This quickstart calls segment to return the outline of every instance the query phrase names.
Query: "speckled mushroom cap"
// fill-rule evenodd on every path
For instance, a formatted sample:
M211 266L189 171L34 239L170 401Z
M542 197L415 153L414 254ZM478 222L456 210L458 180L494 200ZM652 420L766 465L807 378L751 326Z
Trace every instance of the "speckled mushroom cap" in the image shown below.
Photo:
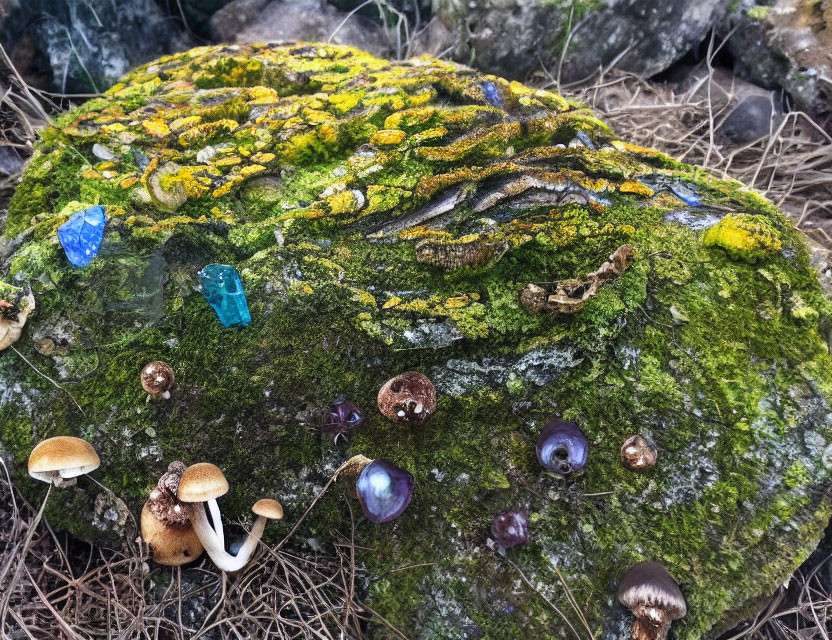
M220 469L215 464L202 462L189 466L183 474L178 487L178 496L179 500L190 503L203 502L220 497L229 491L228 482Z
M258 500L253 506L252 510L255 514L269 519L278 520L283 518L283 509L281 504L273 499L266 498Z
M635 565L622 577L617 594L619 601L631 610L640 605L660 607L665 610L672 619L677 619L683 617L687 611L685 600L676 581L661 564L653 561L644 561Z
M171 389L175 383L175 375L173 370L167 363L160 361L154 361L147 364L142 368L141 375L141 383L143 388L148 394L155 395L160 395Z
M420 426L426 422L436 411L436 388L428 377L418 372L406 372L387 381L380 389L378 395L378 406L381 413L397 424Z
M45 440L36 445L30 455L28 462L28 470L31 477L46 482L52 482L58 478L71 478L91 472L100 466L100 460L98 454L88 442L80 438L68 436L57 436Z

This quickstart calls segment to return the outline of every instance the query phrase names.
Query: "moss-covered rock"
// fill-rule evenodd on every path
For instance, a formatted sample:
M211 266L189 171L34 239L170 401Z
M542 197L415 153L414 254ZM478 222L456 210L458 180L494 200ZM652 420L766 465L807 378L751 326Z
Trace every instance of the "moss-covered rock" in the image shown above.
M412 637L566 637L572 633L551 605L556 605L574 627L623 638L631 619L612 597L619 577L636 560L658 559L680 580L690 611L672 633L690 640L723 629L764 599L811 552L830 514L832 367L818 328L830 315L800 235L769 202L735 182L720 180L654 151L621 142L581 104L428 57L393 64L345 47L303 44L199 48L137 68L107 93L64 115L45 133L8 212L2 280L33 288L38 305L16 347L27 360L62 385L59 390L11 350L0 354L0 439L21 484L34 495L43 490L26 481L25 461L35 440L60 433L84 436L102 453L97 477L137 510L170 460L212 461L224 468L232 490L220 503L228 518L246 517L254 500L268 494L283 501L288 517L271 534L283 535L333 470L352 454L389 458L415 475L416 493L405 515L390 525L356 524L356 553L372 577L364 593L374 609ZM389 377L409 369L427 373L439 388L438 413L425 426L410 429L390 423L375 408L377 390ZM537 434L552 415L579 423L592 447L584 475L564 480L542 471L534 455ZM196 288L198 271L208 263L231 263L241 274L253 320L248 327L224 328ZM103 204L109 217L101 252L87 268L72 268L57 241L56 230L75 210ZM47 514L53 524L87 537L102 537L94 521L95 486L81 481L77 490L54 492ZM299 537L330 545L358 507L342 481L313 510ZM533 542L503 556L489 544L488 527L495 512L514 505L529 507ZM347 395L367 416L346 446L321 433L315 419L339 393ZM177 374L171 400L146 402L138 370L152 359L169 362ZM619 462L621 443L636 432L652 438L660 449L657 467L635 474Z

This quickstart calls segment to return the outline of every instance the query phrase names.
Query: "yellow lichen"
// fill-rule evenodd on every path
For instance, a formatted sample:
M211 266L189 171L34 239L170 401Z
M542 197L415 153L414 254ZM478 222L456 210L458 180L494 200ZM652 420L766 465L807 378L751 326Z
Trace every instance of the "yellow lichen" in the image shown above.
M164 120L160 118L155 118L142 121L142 125L146 132L152 136L157 137L163 137L170 134L170 129Z
M377 132L370 138L370 144L377 146L393 146L401 144L405 139L407 135L404 131L395 129L385 129Z
M782 244L779 233L767 219L757 216L746 214L729 214L718 223L707 231L703 239L703 244L708 247L718 247L723 249L733 258L751 262L755 262L772 252L782 250Z

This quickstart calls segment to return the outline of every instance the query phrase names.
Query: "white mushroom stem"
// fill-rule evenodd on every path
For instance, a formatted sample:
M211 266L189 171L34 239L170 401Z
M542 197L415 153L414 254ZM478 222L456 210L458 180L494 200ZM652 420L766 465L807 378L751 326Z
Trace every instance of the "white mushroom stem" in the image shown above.
M213 528L215 532L220 548L223 549L225 544L224 539L224 531L222 523L221 514L216 499L212 499L207 502L213 524Z
M197 535L209 556L218 568L224 571L231 572L239 571L246 565L252 553L255 549L265 528L266 518L258 516L252 529L241 548L235 556L225 552L224 546L220 544L216 533L209 523L205 509L201 503L193 506L192 524Z

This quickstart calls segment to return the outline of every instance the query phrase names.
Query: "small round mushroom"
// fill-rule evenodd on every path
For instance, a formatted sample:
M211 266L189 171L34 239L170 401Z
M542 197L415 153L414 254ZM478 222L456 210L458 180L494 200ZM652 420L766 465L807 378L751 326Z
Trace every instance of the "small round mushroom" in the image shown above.
M428 377L418 372L407 372L390 379L383 385L378 394L378 406L381 413L397 424L412 426L421 426L436 412L436 391L435 387Z
M665 640L670 626L673 621L685 616L687 611L686 602L677 583L661 564L651 561L644 561L635 565L622 577L617 593L618 601L633 612L635 619L631 633L632 640Z
M657 457L657 450L651 439L641 435L634 435L627 439L621 447L621 459L623 464L629 468L636 471L650 468L656 465Z
M170 391L173 387L175 383L175 377L173 369L167 363L160 361L154 361L147 364L142 368L141 375L141 383L144 390L151 396L156 397L160 397L166 400L170 398Z
M248 561L264 531L266 519L277 519L282 517L282 507L275 500L262 500L255 504L257 518L251 532L236 555L225 552L221 531L221 519L216 499L228 492L228 483L220 469L211 463L198 463L187 468L180 481L177 494L182 502L191 503L191 521L197 536L214 563L222 570L232 572L242 569ZM202 503L208 503L214 523L212 528Z
M365 516L371 521L377 524L387 523L397 518L405 511L411 500L414 486L414 476L409 472L400 468L388 460L379 459L371 461L362 468L356 482L356 493Z
M509 549L526 544L530 540L529 531L529 521L527 513L523 510L517 509L508 509L498 513L494 518L491 525L491 533L497 543L505 549Z
M68 436L56 436L45 440L36 445L30 455L28 462L28 471L30 476L38 480L52 484L57 487L66 487L74 485L78 476L88 473L100 467L100 460L98 454L88 442L80 438Z
M184 464L175 460L169 465L166 473L161 476L156 486L150 494L141 512L141 530L142 538L152 551L154 561L160 564L171 566L178 566L196 560L203 552L203 546L195 532L190 519L190 509L177 498L178 485L186 468Z
M536 451L539 462L546 469L565 476L581 472L586 464L589 446L586 437L577 424L557 419L552 419L545 425L538 438Z

